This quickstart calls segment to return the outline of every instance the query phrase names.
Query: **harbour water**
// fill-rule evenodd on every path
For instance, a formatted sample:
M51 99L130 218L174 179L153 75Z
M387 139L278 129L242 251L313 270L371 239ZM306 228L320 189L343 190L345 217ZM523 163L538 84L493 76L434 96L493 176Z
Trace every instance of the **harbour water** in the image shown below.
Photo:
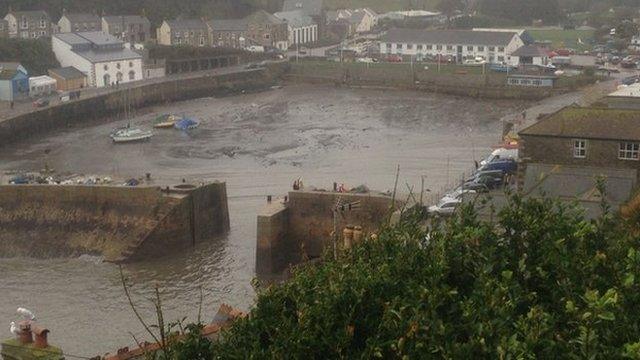
M221 302L247 310L253 303L254 293L251 283L254 277L256 216L269 194L280 195L289 190L294 179L302 177L305 185L328 189L334 181L353 187L362 184L377 190L392 189L397 165L401 167L399 187L419 189L422 175L428 189L433 192L455 182L462 171L468 170L499 141L502 128L500 118L507 114L518 113L531 104L524 102L484 100L402 91L355 90L305 86L290 86L266 92L218 99L208 98L154 107L139 112L131 121L132 126L151 127L154 117L164 113L184 114L201 121L200 128L189 133L172 130L157 130L150 142L114 146L107 136L112 128L125 125L125 121L72 129L15 145L0 154L0 170L24 169L39 170L46 164L59 171L92 174L111 174L118 178L138 177L148 172L155 178L170 181L222 180L227 182L231 228L227 235L165 257L124 266L123 270L133 286L132 295L147 319L153 321L151 300L155 285L161 287L166 319L195 321L202 288L204 296L202 320L210 320ZM119 268L94 257L85 256L71 259L0 259L0 338L10 337L8 322L14 320L15 307L22 306L34 310L41 323L51 329L50 341L72 355L93 356L134 343L131 333L140 339L148 339L132 313L122 289Z

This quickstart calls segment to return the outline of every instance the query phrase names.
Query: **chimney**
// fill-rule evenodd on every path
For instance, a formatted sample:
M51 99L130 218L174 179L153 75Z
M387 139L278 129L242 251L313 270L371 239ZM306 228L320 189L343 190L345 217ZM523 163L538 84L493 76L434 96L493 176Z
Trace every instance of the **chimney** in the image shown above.
M50 331L47 329L34 326L33 329L33 333L35 336L35 347L38 348L45 348L49 347L47 338Z
M18 339L21 344L29 344L33 342L33 340L31 328L31 322L29 321L22 321L18 323L19 329L20 331L18 335Z

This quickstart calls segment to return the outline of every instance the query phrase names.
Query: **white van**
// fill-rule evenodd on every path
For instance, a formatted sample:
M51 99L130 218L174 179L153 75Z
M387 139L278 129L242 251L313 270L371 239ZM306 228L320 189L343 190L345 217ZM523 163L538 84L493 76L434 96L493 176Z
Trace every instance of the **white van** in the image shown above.
M480 162L480 166L490 163L499 159L511 159L518 160L518 149L497 148L485 159Z

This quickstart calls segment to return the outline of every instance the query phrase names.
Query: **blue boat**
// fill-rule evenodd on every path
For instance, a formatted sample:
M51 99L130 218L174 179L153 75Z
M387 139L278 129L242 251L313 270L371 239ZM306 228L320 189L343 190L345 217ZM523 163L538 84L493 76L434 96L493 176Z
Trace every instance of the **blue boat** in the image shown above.
M176 129L183 130L189 130L197 128L199 126L199 122L196 121L192 119L186 118L184 118L177 121L176 122L174 126Z

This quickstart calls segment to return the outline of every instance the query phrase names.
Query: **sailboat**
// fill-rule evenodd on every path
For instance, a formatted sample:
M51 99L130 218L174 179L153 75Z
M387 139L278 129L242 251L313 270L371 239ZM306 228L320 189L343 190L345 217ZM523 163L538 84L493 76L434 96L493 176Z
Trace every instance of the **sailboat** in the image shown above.
M140 129L141 128L131 127L129 122L126 127L116 128L110 133L110 137L114 143L125 143L141 141L149 140L153 135L152 131ZM123 93L124 103L124 108L125 118L129 119L129 104L127 96L128 91Z

